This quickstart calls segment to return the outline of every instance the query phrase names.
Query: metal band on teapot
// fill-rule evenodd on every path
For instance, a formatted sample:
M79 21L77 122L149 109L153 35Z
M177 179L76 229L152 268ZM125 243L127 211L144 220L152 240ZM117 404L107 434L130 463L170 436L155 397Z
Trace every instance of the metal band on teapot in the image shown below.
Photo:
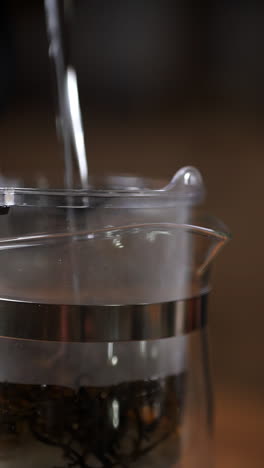
M141 340L155 340L189 333L204 326L207 320L206 311L206 305L207 295L183 300L151 304L121 305L101 305L103 306L41 304L4 300L0 300L0 336L20 339L65 342L107 342Z

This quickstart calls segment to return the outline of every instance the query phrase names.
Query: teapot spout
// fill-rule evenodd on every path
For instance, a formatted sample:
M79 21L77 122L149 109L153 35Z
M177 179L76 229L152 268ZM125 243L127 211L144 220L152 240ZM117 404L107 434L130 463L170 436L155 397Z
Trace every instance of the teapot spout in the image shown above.
M200 218L198 223L190 227L193 235L195 236L196 240L194 244L195 256L194 254L197 274L198 276L202 276L206 271L220 251L230 239L231 237L230 233L228 229L222 222L215 218L206 216L208 217L202 219Z

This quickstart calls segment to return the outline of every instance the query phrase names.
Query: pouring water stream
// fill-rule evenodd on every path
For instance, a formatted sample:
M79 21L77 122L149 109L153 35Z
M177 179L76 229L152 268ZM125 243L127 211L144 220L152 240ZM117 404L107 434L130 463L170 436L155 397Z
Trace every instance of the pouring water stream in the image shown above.
M59 115L58 120L59 130L63 141L64 151L65 177L65 185L67 189L73 189L73 178L74 152L78 167L81 186L84 189L88 187L88 164L85 145L78 91L77 78L76 73L73 67L69 65L66 48L65 34L67 34L65 23L66 12L61 10L65 8L63 1L59 4L58 0L45 0L45 5L47 28L49 43L49 54L54 64L56 78L58 106L58 111Z

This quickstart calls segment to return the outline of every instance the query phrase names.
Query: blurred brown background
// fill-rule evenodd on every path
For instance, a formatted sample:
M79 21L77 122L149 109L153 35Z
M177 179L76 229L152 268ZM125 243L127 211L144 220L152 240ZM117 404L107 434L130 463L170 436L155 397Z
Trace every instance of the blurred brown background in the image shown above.
M208 188L207 209L224 220L233 233L233 240L217 259L214 274L214 288L210 303L211 339L217 410L216 440L217 452L217 467L234 468L263 467L264 402L263 337L264 323L262 286L263 274L263 217L262 213L264 160L264 112L263 63L264 35L264 7L253 1L212 1L198 9L196 1L165 0L77 1L71 44L71 60L77 70L88 154L91 173L112 172L131 172L151 176L170 178L180 166L193 164L201 170ZM1 145L0 176L31 180L56 180L63 184L63 168L62 149L57 140L55 128L55 101L52 94L52 75L49 63L43 1L10 1L1 1L0 12L1 33L0 40L0 138Z

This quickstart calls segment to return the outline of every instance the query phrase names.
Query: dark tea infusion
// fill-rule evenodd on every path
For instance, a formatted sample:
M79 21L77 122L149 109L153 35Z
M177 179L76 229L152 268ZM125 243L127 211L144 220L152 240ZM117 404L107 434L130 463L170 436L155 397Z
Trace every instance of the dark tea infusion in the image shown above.
M100 468L157 467L166 466L166 460L171 465L177 461L177 437L180 423L183 399L184 373L176 376L170 376L160 379L129 382L111 386L99 387L83 386L76 390L61 386L16 384L7 382L0 385L0 467L65 468L73 467L82 468Z

